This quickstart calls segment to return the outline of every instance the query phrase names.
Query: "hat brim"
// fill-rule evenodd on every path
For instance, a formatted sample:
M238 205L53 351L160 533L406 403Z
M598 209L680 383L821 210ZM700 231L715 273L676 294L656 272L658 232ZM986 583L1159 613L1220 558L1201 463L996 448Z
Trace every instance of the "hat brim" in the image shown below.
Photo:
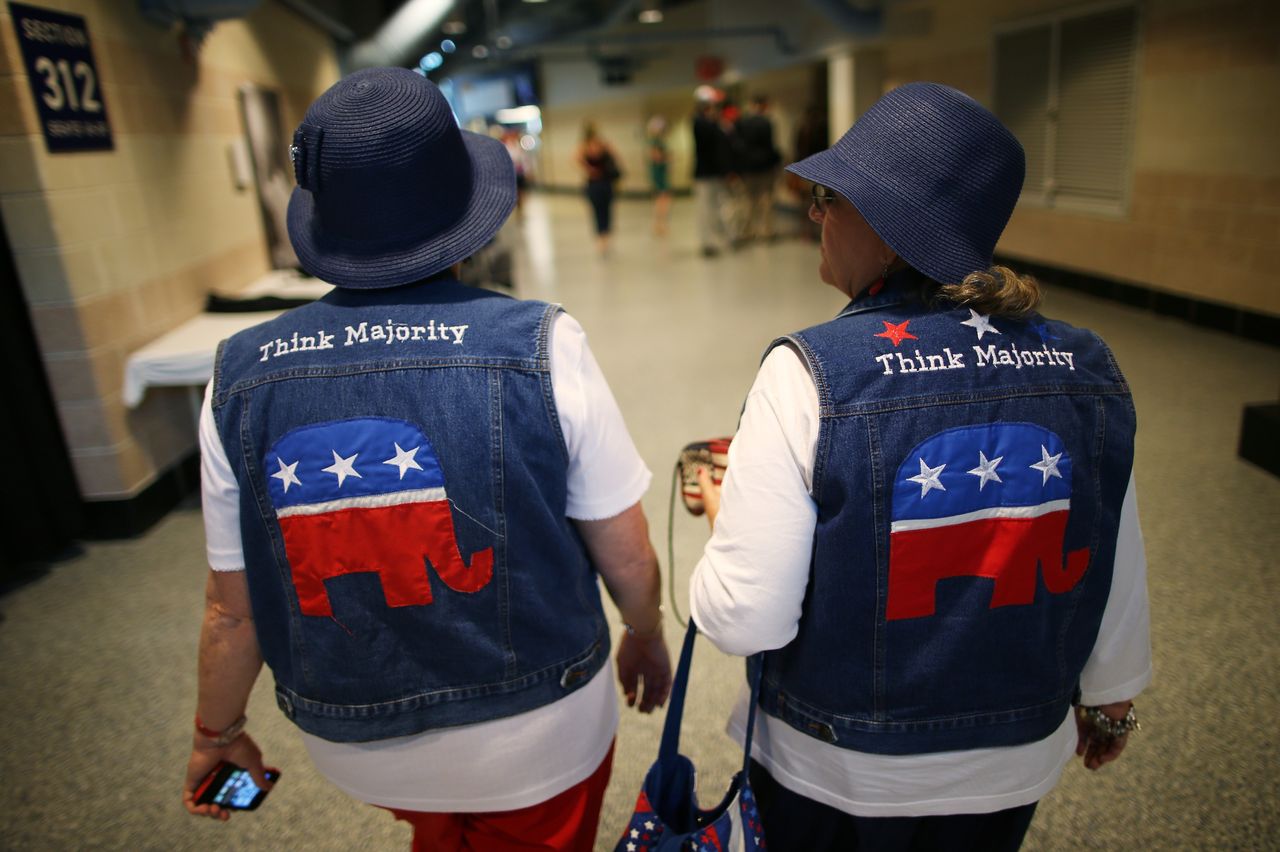
M939 283L958 283L972 272L988 268L992 260L969 245L961 223L950 222L938 217L930 219L930 211L921 209L915 199L905 199L874 181L854 165L842 159L833 147L789 165L785 169L804 179L826 186L848 199L882 240L914 268Z
M462 137L472 168L471 196L463 215L448 229L422 235L421 239L388 247L337 237L326 233L311 192L295 187L288 206L288 232L301 267L315 277L338 287L372 289L398 286L427 278L475 254L492 240L515 207L516 185L514 165L503 143L478 134L462 131ZM422 198L422 205L432 204L432 198Z

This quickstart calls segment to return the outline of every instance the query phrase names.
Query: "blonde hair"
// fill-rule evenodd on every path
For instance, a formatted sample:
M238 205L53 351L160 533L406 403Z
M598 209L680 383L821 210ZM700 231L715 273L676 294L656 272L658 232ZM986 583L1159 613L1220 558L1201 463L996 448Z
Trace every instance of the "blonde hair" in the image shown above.
M994 265L986 270L975 271L966 276L960 283L939 285L934 294L934 298L972 309L984 314L1021 318L1035 311L1041 302L1042 295L1039 283L1030 275L1021 275L1003 265Z

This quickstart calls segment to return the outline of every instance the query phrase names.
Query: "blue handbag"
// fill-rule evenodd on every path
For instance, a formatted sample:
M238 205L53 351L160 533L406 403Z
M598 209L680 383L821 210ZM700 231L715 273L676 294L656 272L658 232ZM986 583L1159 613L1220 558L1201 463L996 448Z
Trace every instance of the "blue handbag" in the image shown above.
M757 655L747 659L751 694L744 748L742 770L736 773L722 801L712 809L699 808L695 791L695 769L691 760L679 753L679 736L694 641L698 628L690 619L671 693L658 757L647 773L631 820L615 848L615 852L688 852L739 850L753 852L767 849L754 795L749 782L748 772L763 658Z

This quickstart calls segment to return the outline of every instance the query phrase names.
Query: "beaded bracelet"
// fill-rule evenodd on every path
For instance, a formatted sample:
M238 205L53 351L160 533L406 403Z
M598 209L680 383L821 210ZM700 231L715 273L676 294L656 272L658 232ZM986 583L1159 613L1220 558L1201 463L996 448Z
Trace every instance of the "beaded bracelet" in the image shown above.
M1081 706L1082 716L1093 727L1101 739L1116 739L1126 736L1131 732L1140 731L1141 727L1137 719L1134 706L1131 704L1125 716L1119 720L1115 720L1105 714L1099 707Z

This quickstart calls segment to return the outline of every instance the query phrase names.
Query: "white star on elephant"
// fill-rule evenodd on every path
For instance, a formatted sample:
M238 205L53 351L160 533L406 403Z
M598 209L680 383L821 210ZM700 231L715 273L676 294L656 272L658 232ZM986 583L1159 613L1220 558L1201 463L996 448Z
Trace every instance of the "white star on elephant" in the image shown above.
M987 481L1003 482L1000 476L995 472L996 468L1001 462L1003 457L998 457L989 461L981 450L979 454L980 457L979 466L967 472L980 478L979 487L981 492Z
M276 457L280 468L276 473L271 474L271 478L276 478L282 481L284 491L286 494L292 484L296 484L300 486L302 484L296 474L296 468L299 462L295 461L293 464L286 465L280 457Z
M422 466L413 459L420 447L416 447L409 450L402 449L398 443L394 443L396 453L394 457L383 462L383 464L397 466L399 469L399 479L403 478L408 469L423 470Z
M940 482L939 477L946 465L941 465L935 468L930 468L922 458L919 460L920 472L917 476L909 477L908 481L919 483L921 487L921 499L925 497L930 490L935 489L946 491L945 486Z
M1042 445L1042 458L1040 462L1029 465L1030 468L1035 469L1041 472L1043 476L1042 486L1047 484L1048 479L1051 477L1063 478L1058 469L1058 464L1063 454L1060 452L1055 455L1050 455L1044 445Z
M322 469L322 471L332 473L338 477L338 486L340 489L346 478L350 476L357 478L363 478L361 474L354 469L354 462L358 455L358 453L346 458L341 457L335 450L332 451L334 460L333 464L328 467Z

